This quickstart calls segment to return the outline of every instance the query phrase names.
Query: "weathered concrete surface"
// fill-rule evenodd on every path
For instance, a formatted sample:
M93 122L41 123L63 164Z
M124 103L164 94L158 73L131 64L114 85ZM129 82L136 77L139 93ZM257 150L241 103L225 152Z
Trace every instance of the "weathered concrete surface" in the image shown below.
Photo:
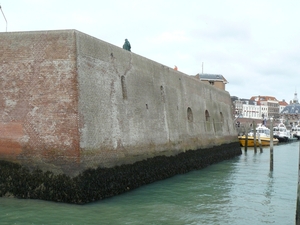
M174 155L187 150L202 149L237 142L237 134L233 126L230 97L228 92L220 90L158 63L75 30L65 30L62 31L14 32L0 33L0 145L0 159L18 162L31 167L38 166L45 170L75 175L87 168L108 167L130 163L160 155Z
M81 143L81 158L82 162L95 166L100 162L106 166L131 162L153 156L165 154L170 155L190 149L206 148L212 146L237 141L237 136L231 118L230 97L228 93L207 85L184 74L145 58L90 37L81 33L77 33L77 44L78 60L79 104ZM191 107L193 119L189 122L187 110ZM209 117L206 122L205 110L209 111Z

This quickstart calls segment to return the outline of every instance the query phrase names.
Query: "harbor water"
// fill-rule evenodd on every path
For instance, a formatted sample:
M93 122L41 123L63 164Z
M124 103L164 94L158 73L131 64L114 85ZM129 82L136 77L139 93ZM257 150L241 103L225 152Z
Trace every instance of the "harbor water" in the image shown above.
M7 225L82 225L86 224L137 225L141 224L161 225L196 225L200 224L219 225L252 225L269 224L288 225L295 224L297 193L299 150L299 141L274 146L274 158L273 171L270 171L270 147L264 147L262 153L257 148L257 153L250 147L247 152L243 151L242 156L213 165L201 170L191 172L147 185L121 195L85 205L75 205L37 200L29 200L9 198L0 198L0 225Z

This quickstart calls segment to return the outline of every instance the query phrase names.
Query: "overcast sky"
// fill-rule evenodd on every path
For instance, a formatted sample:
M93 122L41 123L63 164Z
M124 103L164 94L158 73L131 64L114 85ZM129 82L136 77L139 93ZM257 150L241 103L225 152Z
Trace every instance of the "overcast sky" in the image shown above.
M223 75L227 80L226 90L233 96L244 98L260 95L274 96L279 100L284 99L288 102L293 99L295 91L300 95L300 12L300 0L294 0L135 0L86 0L82 1L74 0L0 0L0 4L4 15L0 15L0 32L7 32L46 30L74 29L92 36L117 46L122 47L125 37L131 42L132 52L172 68L176 65L179 71L189 75L195 75L202 72L202 62L204 73L219 74Z

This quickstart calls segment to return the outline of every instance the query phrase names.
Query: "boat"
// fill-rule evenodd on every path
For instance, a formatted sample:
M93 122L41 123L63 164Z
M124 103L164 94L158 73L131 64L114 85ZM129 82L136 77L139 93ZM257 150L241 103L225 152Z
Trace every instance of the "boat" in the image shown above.
M299 141L300 137L300 125L298 122L298 124L293 126L291 130L291 136L298 139Z
M273 137L278 139L280 143L281 142L286 142L290 140L291 138L291 134L290 130L287 129L282 120L280 120L280 123L276 126L273 128Z
M260 145L259 142L260 141L262 147L263 146L270 146L270 129L265 126L259 123L256 129L256 145L258 146ZM247 146L250 147L254 147L254 132L252 129L248 134L248 142ZM241 146L244 147L246 146L246 135L241 135L243 136L238 136L239 141ZM278 144L279 140L278 139L273 137L273 145L274 145Z
M270 137L262 137L260 138L261 144L261 146L270 146ZM246 136L245 135L237 137L239 138L240 145L243 147L245 147L246 145ZM252 136L248 136L248 144L247 146L249 147L254 147L254 137ZM273 138L273 145L277 145L278 144L279 140L275 138ZM256 138L256 146L260 146L258 138Z

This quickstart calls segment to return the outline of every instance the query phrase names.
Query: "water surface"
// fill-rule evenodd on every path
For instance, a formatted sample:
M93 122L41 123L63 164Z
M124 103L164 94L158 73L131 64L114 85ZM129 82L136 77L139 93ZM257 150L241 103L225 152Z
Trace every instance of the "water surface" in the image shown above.
M269 224L288 225L295 224L299 151L299 142L274 146L274 170L270 172L270 154L269 147L265 147L262 152L254 153L253 148L249 148L246 154L243 149L242 156L213 165L201 170L175 176L166 180L153 183L121 195L86 205L74 205L36 200L27 200L8 198L0 198L0 225L24 225L59 224L64 225L105 224L120 225L126 224L135 225L139 224L190 225L206 224L221 225L252 225Z

